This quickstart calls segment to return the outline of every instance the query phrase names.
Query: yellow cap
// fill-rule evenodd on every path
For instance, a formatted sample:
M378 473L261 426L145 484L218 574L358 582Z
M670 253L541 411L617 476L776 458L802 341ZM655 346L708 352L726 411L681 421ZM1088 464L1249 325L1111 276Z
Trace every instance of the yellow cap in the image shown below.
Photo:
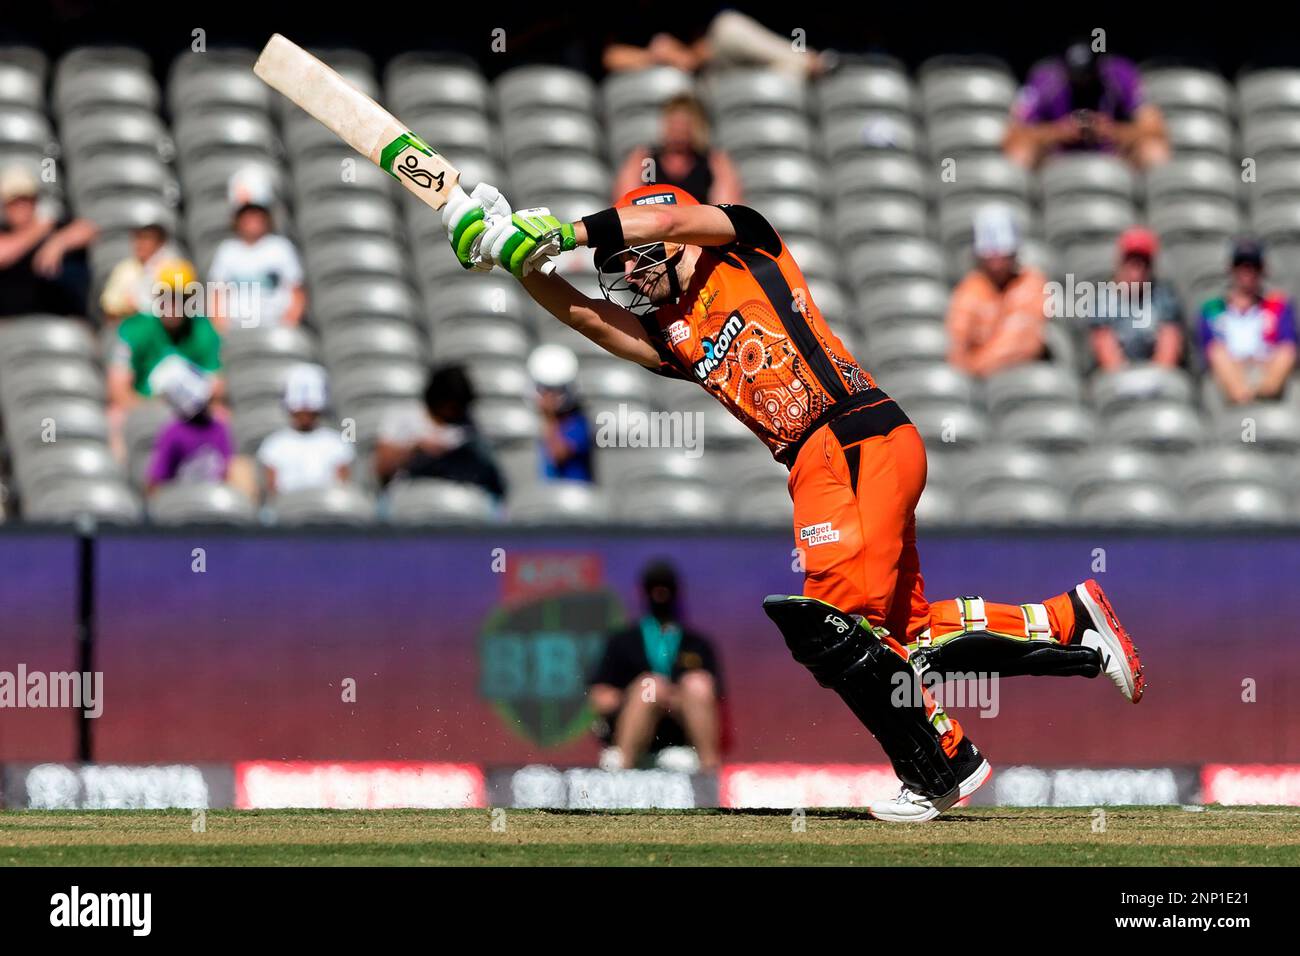
M156 283L173 292L185 293L190 285L196 281L197 277L196 270L190 261L183 259L171 259L161 264L156 275Z

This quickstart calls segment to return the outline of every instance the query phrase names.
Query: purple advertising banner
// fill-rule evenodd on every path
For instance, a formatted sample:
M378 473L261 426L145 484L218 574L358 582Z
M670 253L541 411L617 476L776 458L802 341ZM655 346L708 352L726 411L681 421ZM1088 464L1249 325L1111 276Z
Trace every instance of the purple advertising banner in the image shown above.
M781 535L533 534L498 532L376 536L340 532L290 536L206 531L107 534L98 541L96 587L97 667L105 673L105 710L94 729L95 760L122 762L216 762L259 759L590 763L598 753L584 705L584 679L608 628L639 610L638 573L652 558L667 557L680 569L689 623L717 643L727 690L728 758L737 761L874 762L881 752L837 698L796 665L759 605L765 594L799 592L789 539ZM930 598L975 595L1010 603L1040 601L1092 575L1102 582L1143 653L1149 679L1147 698L1135 708L1104 679L1013 677L999 683L996 707L952 707L984 750L1002 765L1163 765L1208 762L1300 762L1296 701L1300 694L1300 537L1148 536L1084 533L922 538L921 553ZM41 579L20 588L5 580L10 602L37 601L26 616L68 617L49 592L71 590L70 581ZM0 566L37 574L1 540Z
M49 677L53 674L71 674L79 669L78 630L78 539L68 534L6 531L0 538L0 763L76 759L80 710L49 706ZM37 696L36 691L43 684L47 690L44 697Z

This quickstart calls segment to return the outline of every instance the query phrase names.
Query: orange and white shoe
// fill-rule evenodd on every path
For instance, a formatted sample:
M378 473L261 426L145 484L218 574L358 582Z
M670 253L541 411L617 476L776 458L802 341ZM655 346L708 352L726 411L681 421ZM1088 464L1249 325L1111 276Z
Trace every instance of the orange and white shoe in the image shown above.
M1136 704L1141 700L1145 687L1145 680L1139 654L1128 633L1122 625L1100 585L1092 578L1075 587L1071 595L1077 617L1076 628L1079 643L1097 650L1101 656L1103 673L1109 676L1126 699Z

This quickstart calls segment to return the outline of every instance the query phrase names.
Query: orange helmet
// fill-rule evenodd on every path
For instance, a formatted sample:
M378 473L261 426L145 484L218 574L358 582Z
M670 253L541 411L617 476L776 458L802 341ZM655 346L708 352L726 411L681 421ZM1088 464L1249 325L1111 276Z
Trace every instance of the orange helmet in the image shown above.
M655 242L619 250L598 248L593 250L602 292L606 298L641 315L653 309L652 300L631 282L633 276L645 274L660 268L665 268L671 297L675 299L680 294L676 274L670 264L683 248L681 243ZM649 184L629 191L616 202L615 208L652 205L701 205L694 197L683 189L671 185ZM623 260L628 253L634 257L631 273L625 275Z

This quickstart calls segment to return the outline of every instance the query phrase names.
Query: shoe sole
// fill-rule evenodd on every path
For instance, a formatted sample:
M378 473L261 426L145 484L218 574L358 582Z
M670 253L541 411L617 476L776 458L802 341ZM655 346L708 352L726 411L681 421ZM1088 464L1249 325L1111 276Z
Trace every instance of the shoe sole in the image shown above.
M1141 700L1145 689L1145 679L1138 651L1131 638L1119 620L1100 585L1093 578L1076 587L1076 593L1089 611L1094 623L1100 625L1099 634L1110 650L1124 662L1127 673L1131 702L1135 704Z
M954 793L947 794L921 815L897 816L883 815L873 810L868 810L872 817L885 822L902 823L920 823L932 820L977 790L988 780L992 772L991 764L986 759L982 759L978 767L960 782Z

